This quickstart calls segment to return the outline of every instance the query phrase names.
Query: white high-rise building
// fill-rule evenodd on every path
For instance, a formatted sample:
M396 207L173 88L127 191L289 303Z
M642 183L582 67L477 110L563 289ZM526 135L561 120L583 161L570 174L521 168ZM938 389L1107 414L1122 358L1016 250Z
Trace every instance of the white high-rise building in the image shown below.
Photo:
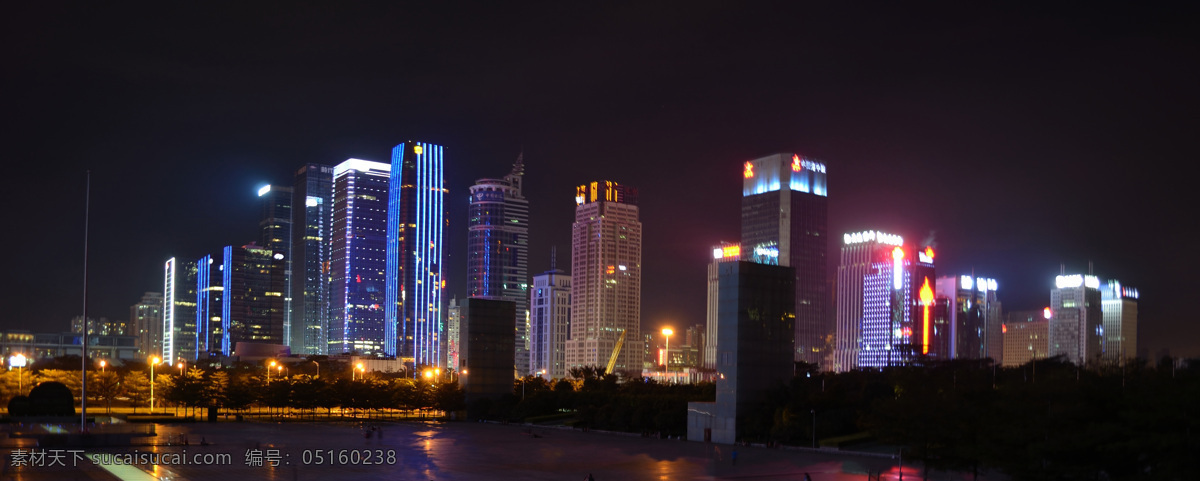
M1104 333L1104 353L1103 357L1107 360L1120 360L1137 356L1137 315L1138 293L1137 289L1122 285L1119 281L1110 280L1101 288L1102 310Z
M162 310L164 306L162 293L156 292L146 292L138 303L130 307L130 313L131 335L138 336L138 350L140 357L147 358L152 355L160 355L162 351L162 334L163 330L162 315Z
M640 307L642 230L638 213L636 189L609 181L602 181L578 186L576 193L576 219L572 228L571 317L570 337L566 342L566 368L586 366L606 367L623 332L625 341L613 369L642 371L643 352L635 347L641 334Z
M724 243L713 248L713 261L709 264L707 280L707 306L704 351L701 355L701 366L706 369L717 369L718 302L719 298L719 267L722 262L736 262L740 260L740 245Z
M1104 327L1102 323L1100 285L1098 278L1091 275L1086 275L1061 275L1056 277L1056 288L1051 291L1051 314L1049 326L1049 356L1064 355L1070 362L1081 365L1102 355L1104 332Z
M903 245L902 236L873 231L844 234L840 263L838 269L836 305L836 335L832 371L843 372L859 367L859 351L864 342L864 318L866 314L864 307L866 280L868 276L879 274L877 264L890 262L892 249ZM887 282L885 287L892 286L892 282ZM886 339L880 342L888 344Z
M533 374L546 378L565 378L567 374L566 359L566 344L570 332L571 298L571 276L557 268L533 277L533 286L531 290L530 324L529 341L530 339L529 364Z

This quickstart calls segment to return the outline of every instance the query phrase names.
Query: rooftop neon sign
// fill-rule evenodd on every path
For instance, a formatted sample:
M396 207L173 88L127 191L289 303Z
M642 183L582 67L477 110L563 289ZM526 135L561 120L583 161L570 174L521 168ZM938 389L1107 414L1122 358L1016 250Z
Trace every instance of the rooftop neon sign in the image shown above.
M878 231L869 230L861 232L844 234L844 243L848 245L867 242L877 242L890 245L899 246L903 246L903 240L901 236L892 234L883 233Z

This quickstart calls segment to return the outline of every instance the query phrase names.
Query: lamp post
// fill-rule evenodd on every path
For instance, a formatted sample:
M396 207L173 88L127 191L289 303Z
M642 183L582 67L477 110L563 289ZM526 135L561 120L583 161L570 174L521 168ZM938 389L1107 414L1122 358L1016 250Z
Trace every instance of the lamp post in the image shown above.
M318 362L314 360L310 362L314 363L316 366L316 377L319 378L319 374L320 368L319 362Z
M267 385L271 384L270 383L270 374L271 368L275 367L277 363L273 360L271 360L268 367L266 371L267 376L266 379Z
M151 376L150 377L150 413L153 414L154 408L154 401L155 367L160 361L160 357L155 356L150 359Z
M356 364L354 371L358 371L358 375L359 381L363 379L365 375L364 363L360 362ZM352 380L354 380L354 373L352 370ZM427 373L427 378L428 376L428 370Z
M184 370L185 364L183 361L180 361L177 366L179 368L181 378L184 374Z
M669 336L673 334L673 329L669 328L663 328L661 332L664 336L665 340L665 344L664 369L667 372L669 372L670 352L669 351Z
M18 353L10 357L9 362L10 367L14 366L18 368L19 385L19 391L23 392L23 368L26 364L26 357L22 354Z
M100 363L99 363L103 373L105 372L106 362L105 360L101 360Z

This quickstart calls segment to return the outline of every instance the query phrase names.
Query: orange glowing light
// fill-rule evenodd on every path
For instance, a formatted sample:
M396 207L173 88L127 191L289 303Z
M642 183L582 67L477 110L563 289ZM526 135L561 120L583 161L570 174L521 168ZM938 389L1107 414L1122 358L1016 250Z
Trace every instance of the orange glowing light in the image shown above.
M892 258L895 260L902 260L905 256L903 249L900 247L895 247L892 253Z
M1050 307L1045 307L1043 313L1045 319L1050 319L1052 316L1052 312Z
M931 247L927 246L925 250L925 255L931 259L933 259L935 256L933 249Z
M793 156L792 163L791 167L794 172L800 172L802 169L801 160L798 155L794 154Z
M1007 333L1007 328L1006 324L1002 324L1002 333Z
M608 274L614 274L615 272L615 266L609 265L608 267L607 265L606 272Z
M740 245L735 245L729 246L722 247L722 257L725 258L738 257L740 254Z
M929 310L934 298L933 290L930 285L928 277L925 277L923 285L919 292L919 297L923 307L922 342L922 354L928 354L929 350L930 316ZM927 247L927 252L932 252Z
M753 166L752 162L746 161L744 167L744 177L748 179L754 176Z

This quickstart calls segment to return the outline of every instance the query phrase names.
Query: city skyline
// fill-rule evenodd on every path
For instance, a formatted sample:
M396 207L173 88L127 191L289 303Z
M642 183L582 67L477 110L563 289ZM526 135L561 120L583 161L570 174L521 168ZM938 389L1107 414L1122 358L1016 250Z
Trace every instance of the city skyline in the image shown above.
M852 14L835 7L778 6L772 13L700 4L676 17L664 7L612 8L586 15L567 6L548 10L497 9L489 20L452 21L442 6L415 17L399 7L354 6L331 15L325 10L192 13L187 10L67 9L22 4L5 23L13 39L4 48L14 62L2 79L16 125L1 134L21 183L2 195L5 205L34 206L13 212L18 234L0 241L15 256L0 298L3 328L37 330L79 316L82 284L83 171L92 170L89 317L119 319L145 293L163 290L163 263L173 256L186 263L226 245L243 245L260 237L255 193L260 185L289 185L294 170L308 163L333 165L347 158L386 159L392 146L410 136L445 146L447 163L446 294L466 298L466 188L525 152L531 223L529 273L547 271L551 246L567 251L573 186L601 178L640 187L644 235L642 327L692 325L705 319L705 272L713 244L738 241L738 185L743 163L778 151L821 159L829 168L829 236L873 228L936 244L940 273L983 272L1000 283L1006 311L1046 307L1063 263L1068 272L1085 272L1090 260L1097 276L1139 287L1138 342L1154 356L1165 346L1175 355L1200 355L1199 332L1183 294L1192 261L1145 256L1169 240L1195 238L1197 224L1173 200L1185 182L1167 169L1193 158L1196 67L1187 61L1197 35L1181 17L1164 10L1024 10L1019 6L961 7L931 13L891 6ZM294 12L297 31L250 18L283 18ZM206 34L217 24L228 34L215 39ZM53 176L40 172L42 161L55 163ZM417 43L440 28L449 34ZM828 259L837 259L838 242L831 242Z

